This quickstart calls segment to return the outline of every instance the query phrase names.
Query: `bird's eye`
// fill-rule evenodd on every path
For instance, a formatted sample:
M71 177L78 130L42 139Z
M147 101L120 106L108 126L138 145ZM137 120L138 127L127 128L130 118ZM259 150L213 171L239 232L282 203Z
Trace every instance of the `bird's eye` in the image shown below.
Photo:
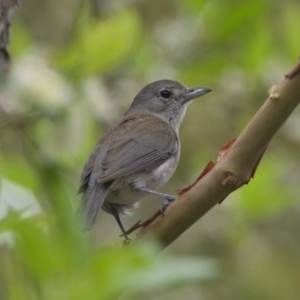
M160 93L160 94L162 97L167 99L170 98L171 94L172 95L171 91L167 90L162 90Z

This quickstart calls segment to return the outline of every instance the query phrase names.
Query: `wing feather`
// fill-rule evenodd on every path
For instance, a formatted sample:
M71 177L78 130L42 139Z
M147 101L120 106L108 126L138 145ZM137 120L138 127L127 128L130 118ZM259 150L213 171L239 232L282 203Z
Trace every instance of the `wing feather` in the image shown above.
M162 120L152 116L137 115L130 118L124 119L104 136L97 145L94 151L86 163L81 177L80 190L82 193L87 188L91 175L96 175L100 183L111 181L123 176L131 175L140 171L157 167L168 159L174 153L178 152L178 140L177 135L170 125Z

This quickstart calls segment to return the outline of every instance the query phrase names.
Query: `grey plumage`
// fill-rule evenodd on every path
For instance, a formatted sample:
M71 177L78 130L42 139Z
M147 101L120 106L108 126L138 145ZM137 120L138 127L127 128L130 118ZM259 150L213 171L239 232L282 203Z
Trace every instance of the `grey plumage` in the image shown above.
M118 213L125 213L136 204L139 199L147 195L143 189L155 190L165 184L173 174L178 164L180 153L180 143L178 133L180 123L185 113L189 101L210 91L210 89L202 88L188 89L178 82L169 80L161 80L148 85L138 93L129 109L118 124L109 130L97 144L93 152L85 164L81 177L79 192L83 193L80 211L83 215L85 229L90 229L94 223L100 207L107 212L115 215L119 224Z

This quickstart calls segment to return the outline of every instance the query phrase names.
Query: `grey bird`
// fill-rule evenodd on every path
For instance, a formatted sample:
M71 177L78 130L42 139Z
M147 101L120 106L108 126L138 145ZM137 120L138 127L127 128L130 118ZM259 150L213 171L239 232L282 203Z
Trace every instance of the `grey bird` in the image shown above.
M132 104L118 124L110 129L97 144L93 152L85 164L82 172L80 184L79 193L83 193L81 205L79 210L83 218L85 231L91 229L95 221L100 208L114 216L122 231L126 240L130 240L125 231L120 219L120 214L125 215L134 207L138 200L149 194L153 194L168 200L165 206L176 198L156 191L168 181L173 174L178 164L180 153L179 128L189 103L195 98L199 97L211 91L211 89L200 87L188 89L179 82L171 80L159 80L148 85L141 90L134 99Z

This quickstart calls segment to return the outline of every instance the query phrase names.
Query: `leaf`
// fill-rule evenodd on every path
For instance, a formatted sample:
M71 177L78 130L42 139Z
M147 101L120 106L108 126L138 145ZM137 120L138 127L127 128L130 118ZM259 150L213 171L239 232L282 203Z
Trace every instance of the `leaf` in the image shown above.
M169 286L175 286L182 285L187 282L190 283L194 281L200 281L204 280L213 279L218 275L218 269L215 261L207 259L193 258L189 258L165 259L156 263L152 269L147 272L136 272L132 279L131 288L134 288L136 290L150 290L162 288L165 288ZM139 283L137 287L136 285L137 281Z
M37 175L29 164L20 156L10 155L6 154L5 157L0 154L1 175L14 182L24 186L27 187L32 190L36 187L38 183L38 179Z
M266 11L267 7L266 3L261 1L260 2L240 1L228 1L232 3L217 1L211 1L205 13L205 17L206 23L214 24L214 26L210 28L211 32L209 33L213 34L214 39L216 39L220 42L227 40L232 40L236 39L237 35L243 35L247 32L251 32L253 24L257 22L257 18L258 14L261 14Z
M90 20L85 24L80 32L75 36L68 49L61 51L55 55L54 60L55 64L60 68L71 73L73 77L78 79L100 72L102 73L115 67L128 57L131 53L137 50L139 42L139 21L137 16L133 11L125 10L104 20Z

